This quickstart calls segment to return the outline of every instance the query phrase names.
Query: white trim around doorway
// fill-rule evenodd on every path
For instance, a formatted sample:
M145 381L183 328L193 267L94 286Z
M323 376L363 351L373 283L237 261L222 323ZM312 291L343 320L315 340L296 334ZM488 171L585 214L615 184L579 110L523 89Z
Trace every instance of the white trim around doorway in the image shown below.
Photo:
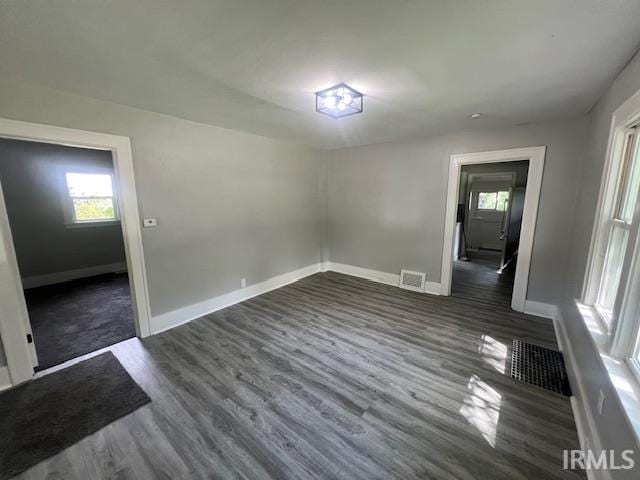
M5 138L86 148L109 150L112 154L120 212L122 229L133 304L136 332L139 337L150 336L150 309L139 212L135 183L130 139L126 137L0 118L0 138ZM21 281L3 195L0 190L0 331L12 386L30 379L33 375L33 369L36 361L31 345L27 343L26 337L31 331L23 293L23 287Z
M453 246L455 234L455 219L457 208L461 167L465 165L529 160L529 166L518 258L515 276L511 308L517 311L525 311L525 306L534 236L540 195L546 150L545 146L532 147L464 154L451 155L448 181L447 200L442 260L441 289L441 295L450 295L451 291L453 259Z

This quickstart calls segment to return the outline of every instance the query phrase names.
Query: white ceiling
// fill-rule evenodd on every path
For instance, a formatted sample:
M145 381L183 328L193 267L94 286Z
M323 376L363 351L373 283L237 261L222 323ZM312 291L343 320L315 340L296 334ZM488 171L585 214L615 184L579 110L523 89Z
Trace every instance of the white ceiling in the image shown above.
M384 0L53 0L1 0L0 5L0 75L206 123L329 148L427 136L454 131L519 124L587 112L640 44L640 0L458 0L454 1ZM364 114L336 120L315 113L313 92L343 81L366 94ZM468 118L475 111L485 115L476 121Z

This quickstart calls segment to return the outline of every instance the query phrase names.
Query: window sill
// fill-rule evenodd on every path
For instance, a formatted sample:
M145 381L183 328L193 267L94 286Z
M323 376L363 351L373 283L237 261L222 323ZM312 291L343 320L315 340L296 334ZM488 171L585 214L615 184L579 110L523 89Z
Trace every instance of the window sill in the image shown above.
M640 384L627 362L613 357L608 354L609 336L600 319L597 311L592 307L576 302L580 315L596 346L613 386L616 391L628 421L635 435L636 440L640 445Z
M71 229L77 229L97 227L118 226L120 225L120 219L116 220L111 220L99 221L87 222L69 223L65 224L65 227Z

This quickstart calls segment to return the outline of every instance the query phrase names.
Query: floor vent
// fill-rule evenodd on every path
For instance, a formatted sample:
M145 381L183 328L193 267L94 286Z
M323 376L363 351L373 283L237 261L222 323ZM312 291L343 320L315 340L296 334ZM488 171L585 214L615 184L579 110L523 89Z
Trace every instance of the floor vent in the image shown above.
M563 356L561 352L517 340L513 340L511 371L511 377L519 381L552 391L567 396L571 396L571 391L564 362Z
M399 287L405 289L415 291L424 292L426 277L426 273L417 272L403 269L401 270Z

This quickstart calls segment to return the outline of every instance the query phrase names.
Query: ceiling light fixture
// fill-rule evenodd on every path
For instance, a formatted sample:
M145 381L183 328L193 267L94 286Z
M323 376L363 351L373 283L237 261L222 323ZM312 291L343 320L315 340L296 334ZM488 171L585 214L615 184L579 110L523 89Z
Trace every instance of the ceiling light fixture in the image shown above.
M323 114L328 115L334 118L340 118L360 113L363 111L363 95L348 85L342 83L316 93L316 111Z
M481 114L479 113L474 113L470 115L470 118L475 119L477 119L481 117Z

